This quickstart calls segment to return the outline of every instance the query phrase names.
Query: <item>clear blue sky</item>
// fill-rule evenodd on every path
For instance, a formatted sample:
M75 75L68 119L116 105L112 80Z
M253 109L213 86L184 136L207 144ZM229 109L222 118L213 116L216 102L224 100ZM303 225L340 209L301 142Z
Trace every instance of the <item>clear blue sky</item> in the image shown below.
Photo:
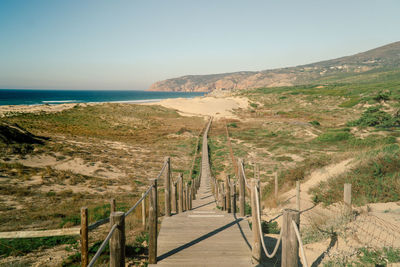
M175 1L171 0L114 1L104 0L23 0L0 0L0 88L88 89L147 89L151 83L161 80L191 74L205 74L231 72L245 70L260 70L304 64L349 55L400 40L400 0L345 0L341 1L307 0L280 1L188 0Z

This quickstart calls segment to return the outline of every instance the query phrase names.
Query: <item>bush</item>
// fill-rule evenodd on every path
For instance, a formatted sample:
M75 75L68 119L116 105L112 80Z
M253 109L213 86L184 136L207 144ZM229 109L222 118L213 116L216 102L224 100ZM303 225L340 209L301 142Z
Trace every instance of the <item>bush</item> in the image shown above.
M263 221L261 224L262 230L264 234L278 234L280 233L280 229L277 222L276 221L272 222L267 222Z
M318 121L314 120L308 123L312 124L310 125L316 126L320 126L320 123Z
M393 117L388 113L384 111L380 110L380 107L369 107L366 111L365 110L359 119L354 121L348 122L348 126L352 126L373 127L390 127L399 126L400 124L400 113L398 110Z
M378 102L385 101L389 100L391 95L391 91L387 90L383 90L379 91L377 95L373 97L373 101L374 100Z
M59 236L55 237L28 238L4 239L0 239L0 256L7 257L11 255L13 256L22 255L29 253L40 248L50 248L58 245L65 244L73 244L77 243L76 238L71 236Z
M258 104L254 103L250 103L250 106L254 108L257 108L258 106Z
M351 98L349 100L345 101L338 106L340 107L350 108L358 104L360 101L361 100L360 97L355 97Z
M336 131L332 132L327 132L322 134L315 139L320 142L330 143L334 143L336 142L349 140L349 139L354 136L350 133L346 131Z

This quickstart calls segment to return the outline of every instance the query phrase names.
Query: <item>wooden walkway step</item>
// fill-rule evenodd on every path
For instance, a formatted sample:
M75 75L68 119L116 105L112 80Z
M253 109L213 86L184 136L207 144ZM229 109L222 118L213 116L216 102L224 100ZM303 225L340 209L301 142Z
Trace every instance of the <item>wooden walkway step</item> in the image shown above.
M158 263L149 265L150 266L204 266L211 267L215 266L220 267L228 266L245 267L252 266L251 259L251 242L252 234L248 222L243 218L218 210L210 187L211 183L211 174L208 156L207 135L211 121L203 137L203 145L202 162L201 183L195 201L193 199L192 210L171 216L163 219L158 237L157 260Z
M231 214L218 210L213 196L209 188L202 183L197 198L193 203L193 209L190 211L164 218L158 238L158 266L251 266L251 231L249 227L248 222Z

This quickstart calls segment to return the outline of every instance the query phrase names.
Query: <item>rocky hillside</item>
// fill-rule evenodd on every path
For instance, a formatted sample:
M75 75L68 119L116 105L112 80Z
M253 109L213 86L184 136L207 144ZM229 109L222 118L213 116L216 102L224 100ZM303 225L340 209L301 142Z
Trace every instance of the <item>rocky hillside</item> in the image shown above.
M381 72L397 69L400 67L400 42L397 42L354 55L300 66L261 71L252 72L248 71L221 74L201 75L189 75L157 82L152 85L149 90L154 91L172 91L195 92L209 92L216 89L225 90L241 89L267 87L288 86L322 82L323 83L362 74Z

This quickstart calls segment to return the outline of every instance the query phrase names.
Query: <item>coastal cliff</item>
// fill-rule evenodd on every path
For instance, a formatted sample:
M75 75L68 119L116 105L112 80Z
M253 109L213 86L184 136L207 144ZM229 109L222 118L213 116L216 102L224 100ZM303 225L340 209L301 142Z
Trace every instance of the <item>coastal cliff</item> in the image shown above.
M358 75L372 71L386 71L395 69L400 66L400 42L396 42L378 48L354 55L300 66L260 71L245 71L230 73L203 75L189 75L157 82L151 85L149 91L169 91L192 92L210 92L217 89L222 90L238 90L250 88L287 86L299 85L313 83L323 83L330 82L356 75Z

